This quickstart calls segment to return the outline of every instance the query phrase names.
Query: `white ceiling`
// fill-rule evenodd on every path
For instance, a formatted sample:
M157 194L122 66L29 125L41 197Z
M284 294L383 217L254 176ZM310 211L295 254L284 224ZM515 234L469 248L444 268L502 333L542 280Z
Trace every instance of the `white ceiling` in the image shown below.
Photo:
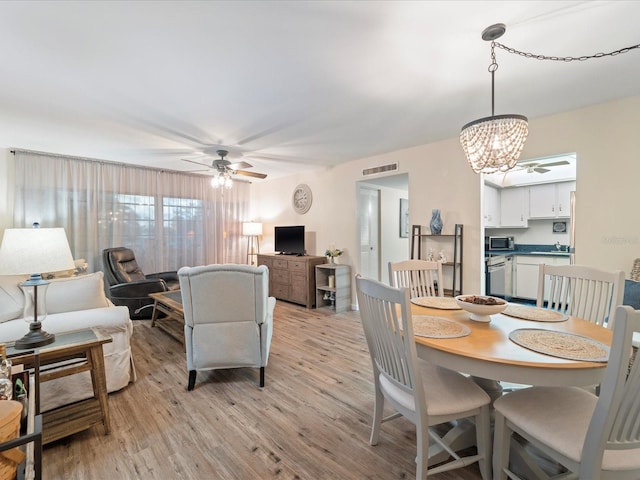
M479 37L484 28L499 21L508 27L500 42L523 51L558 56L578 56L611 51L640 43L639 1L307 1L209 2L169 1L5 1L0 2L0 147L26 149L190 171L198 166L180 160L227 147L232 161L241 157L270 178L319 168L456 136L464 123L490 114L490 45ZM521 113L533 118L640 93L640 48L623 55L570 63L532 60L497 50L496 113Z

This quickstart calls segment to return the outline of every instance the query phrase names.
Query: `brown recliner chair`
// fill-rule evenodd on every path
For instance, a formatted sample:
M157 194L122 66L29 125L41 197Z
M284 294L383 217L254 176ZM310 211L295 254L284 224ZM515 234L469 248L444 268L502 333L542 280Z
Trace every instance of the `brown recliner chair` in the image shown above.
M154 301L147 295L151 293L180 289L177 272L164 272L145 275L139 267L136 261L134 252L130 249L125 247L103 249L103 268L109 287L110 300L116 305L128 306L131 319L141 319L150 318L152 314Z

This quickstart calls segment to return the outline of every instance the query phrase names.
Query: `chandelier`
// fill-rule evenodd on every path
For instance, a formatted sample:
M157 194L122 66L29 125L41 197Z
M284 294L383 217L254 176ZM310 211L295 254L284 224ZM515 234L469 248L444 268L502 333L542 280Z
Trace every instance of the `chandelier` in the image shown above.
M491 63L488 69L491 74L491 116L472 121L463 126L460 135L461 144L469 164L475 173L484 173L505 172L513 168L516 164L528 135L528 120L525 116L516 114L494 115L494 100L495 72L498 67L495 56L495 47L520 56L540 60L549 60L562 62L583 61L595 58L611 57L640 48L640 44L635 45L607 53L599 53L577 57L567 56L563 57L542 55L519 51L496 42L506 31L506 26L500 23L487 27L482 33L482 40L491 41Z
M488 69L491 74L491 116L482 118L471 122L463 126L460 136L460 140L468 161L471 167L475 173L491 173L509 170L515 166L522 150L528 134L528 120L526 116L514 114L494 115L494 97L495 75L498 65L496 61L494 48L496 44L495 40L503 35L506 30L505 24L495 24L485 29L482 33L482 40L491 41L491 63Z

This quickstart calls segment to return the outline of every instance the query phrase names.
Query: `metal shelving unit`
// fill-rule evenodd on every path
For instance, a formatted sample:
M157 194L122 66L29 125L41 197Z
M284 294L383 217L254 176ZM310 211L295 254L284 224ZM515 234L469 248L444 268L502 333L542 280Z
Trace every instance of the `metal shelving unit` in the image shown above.
M450 291L445 288L445 295L456 296L462 294L463 288L463 224L455 224L454 230L454 234L438 234L438 235L422 233L424 228L420 225L413 225L411 236L411 259L423 259L423 251L433 245L437 245L441 246L453 243L453 259L443 263L443 267L450 267L452 270L452 282Z

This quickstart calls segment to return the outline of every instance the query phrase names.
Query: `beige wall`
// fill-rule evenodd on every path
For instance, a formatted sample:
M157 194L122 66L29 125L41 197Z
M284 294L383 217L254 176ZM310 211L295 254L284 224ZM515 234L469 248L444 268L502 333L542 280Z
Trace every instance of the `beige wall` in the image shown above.
M457 138L355 161L317 173L271 180L252 186L251 193L255 217L265 222L264 248L269 248L271 226L277 224L305 224L308 230L316 232L316 250L308 253L322 254L326 245L333 244L344 246L348 254L340 262L352 264L353 272L357 274L356 182L362 179L363 168L399 161L400 173L409 173L410 223L428 225L432 208L441 208L444 225L443 233L450 233L454 223L464 223L464 291L470 294L481 291L483 271L481 217L481 179L468 167ZM640 257L640 220L638 195L640 174L640 157L636 136L640 130L640 96L620 100L543 118L530 119L530 134L521 158L535 158L570 152L578 152L576 227L576 262L609 270L620 269L629 274L633 259ZM296 215L291 207L291 194L296 184L309 183L314 195L313 205L307 215Z
M273 251L272 226L303 223L310 233L309 253L322 255L326 247L333 243L348 250L339 262L352 265L353 273L358 273L356 205L356 182L362 179L363 168L399 161L400 173L409 173L410 223L428 225L432 208L441 208L445 233L449 233L454 223L464 223L464 291L468 293L480 292L483 272L481 218L481 179L468 167L457 138L359 160L310 174L300 174L254 184L251 189L252 218L264 222L264 235L261 241L261 252ZM638 195L640 172L640 159L637 136L640 131L640 95L544 118L530 119L530 133L522 158L534 158L569 152L578 152L576 231L577 263L589 264L606 270L621 269L628 275L633 259L640 257L640 220ZM0 156L0 230L12 226L13 157L6 149ZM313 191L313 205L306 215L296 215L291 206L291 194L297 183L307 183Z

